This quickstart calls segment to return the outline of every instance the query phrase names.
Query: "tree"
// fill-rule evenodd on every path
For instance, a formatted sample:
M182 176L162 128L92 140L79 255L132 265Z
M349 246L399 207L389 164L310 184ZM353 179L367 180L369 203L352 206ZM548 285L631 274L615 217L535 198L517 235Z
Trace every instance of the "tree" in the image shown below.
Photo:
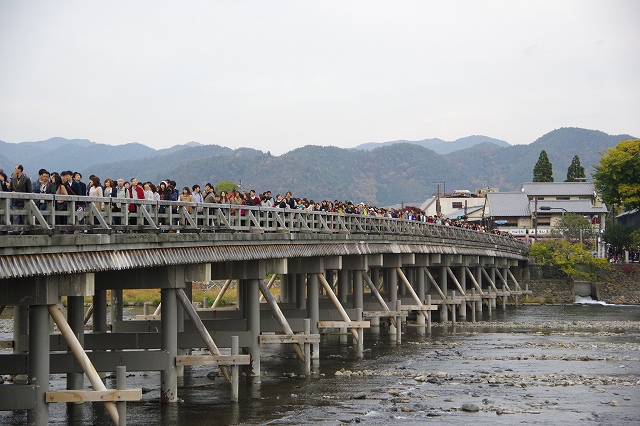
M586 179L584 166L581 166L579 156L575 155L570 166L567 171L567 178L564 182L572 182L585 181Z
M533 171L533 182L554 182L553 176L552 165L549 159L545 150L542 150Z
M631 210L640 208L640 139L620 142L615 148L609 148L606 153L602 154L599 165L595 167L595 172L593 175L595 188L600 193L605 204L612 206L615 205L621 205L627 210Z
M580 240L584 237L590 237L592 233L592 228L590 220L579 214L573 213L567 213L556 223L554 231L561 235L564 239L569 241L574 240Z
M237 189L237 185L235 182L231 181L219 181L215 186L215 192L219 195L221 191L225 191L228 195L229 194Z
M607 268L609 264L608 260L604 258L596 258L591 255L587 246L581 243L573 243L563 240L549 240L532 244L530 250L530 255L534 257L539 265L548 265L558 267L568 278L570 282L576 279L593 279L597 270Z
M634 244L634 236L633 232L638 228L631 226L625 226L614 223L612 219L608 220L602 236L604 241L614 247L620 250L630 249Z

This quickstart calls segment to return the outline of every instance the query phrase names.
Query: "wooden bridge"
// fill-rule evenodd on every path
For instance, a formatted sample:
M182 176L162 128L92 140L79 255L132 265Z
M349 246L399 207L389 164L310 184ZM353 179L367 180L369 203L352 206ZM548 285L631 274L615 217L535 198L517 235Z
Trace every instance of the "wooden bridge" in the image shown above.
M531 293L517 282L528 275L527 246L514 239L480 232L401 219L272 208L106 198L0 193L0 310L13 305L13 338L0 345L0 374L17 376L13 384L0 386L0 410L28 410L28 424L47 425L49 403L103 401L115 424L125 424L124 402L141 399L140 389L127 389L123 378L116 389L106 389L100 377L107 372L161 371L161 402L172 403L179 399L177 379L187 365L217 365L230 384L230 401L238 401L239 369L245 369L251 383L259 383L261 345L289 344L308 373L322 348L322 334L334 329L351 336L358 357L363 357L365 327L387 326L400 342L403 324L411 317L429 333L434 311L439 321L475 320L476 313ZM190 296L193 283L217 281L236 286L238 296L234 309L195 309ZM128 322L123 319L122 290L143 288L161 290L161 306L153 313ZM67 390L54 392L49 389L49 374L67 374ZM84 297L92 298L92 330L85 331ZM210 355L190 355L193 348L207 348ZM269 287L278 279L281 288L277 298ZM67 316L61 315L61 297L67 297ZM86 374L94 390L82 389ZM50 332L50 317L57 324L57 332Z

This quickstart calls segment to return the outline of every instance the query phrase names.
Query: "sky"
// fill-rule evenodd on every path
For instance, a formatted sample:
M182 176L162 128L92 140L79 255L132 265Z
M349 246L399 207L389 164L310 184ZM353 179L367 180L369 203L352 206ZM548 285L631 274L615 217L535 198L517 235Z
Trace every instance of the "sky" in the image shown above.
M0 140L7 142L39 141L54 137L77 138L113 145L136 142L158 149L194 141L236 148L248 147L278 155L305 145L350 147L369 142L439 138L449 141L471 135L486 135L514 144L526 144L559 127L579 127L640 137L640 0L406 1L298 1L43 1L1 0L0 5Z

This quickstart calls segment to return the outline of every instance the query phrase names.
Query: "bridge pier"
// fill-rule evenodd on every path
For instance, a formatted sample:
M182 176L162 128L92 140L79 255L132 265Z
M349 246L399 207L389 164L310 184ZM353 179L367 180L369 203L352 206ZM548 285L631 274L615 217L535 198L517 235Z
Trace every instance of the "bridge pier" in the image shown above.
M48 423L49 411L45 396L46 393L49 389L49 368L50 364L49 355L49 314L47 305L31 305L29 308L29 345L28 368L28 379L29 383L34 389L34 409L28 410L27 417L27 423L31 426L46 426Z

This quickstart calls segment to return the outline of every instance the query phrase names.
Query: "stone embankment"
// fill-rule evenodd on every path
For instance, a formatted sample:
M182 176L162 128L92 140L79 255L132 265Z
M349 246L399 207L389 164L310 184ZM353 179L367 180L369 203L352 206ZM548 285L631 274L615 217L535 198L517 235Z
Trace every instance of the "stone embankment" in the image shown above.
M633 263L631 264L613 264L606 270L600 271L592 284L595 288L595 294L597 300L613 304L640 304L640 264ZM542 303L555 304L574 303L573 287L556 269L536 267L532 269L531 279L522 281L520 285L528 284L529 288L533 293L532 301Z

